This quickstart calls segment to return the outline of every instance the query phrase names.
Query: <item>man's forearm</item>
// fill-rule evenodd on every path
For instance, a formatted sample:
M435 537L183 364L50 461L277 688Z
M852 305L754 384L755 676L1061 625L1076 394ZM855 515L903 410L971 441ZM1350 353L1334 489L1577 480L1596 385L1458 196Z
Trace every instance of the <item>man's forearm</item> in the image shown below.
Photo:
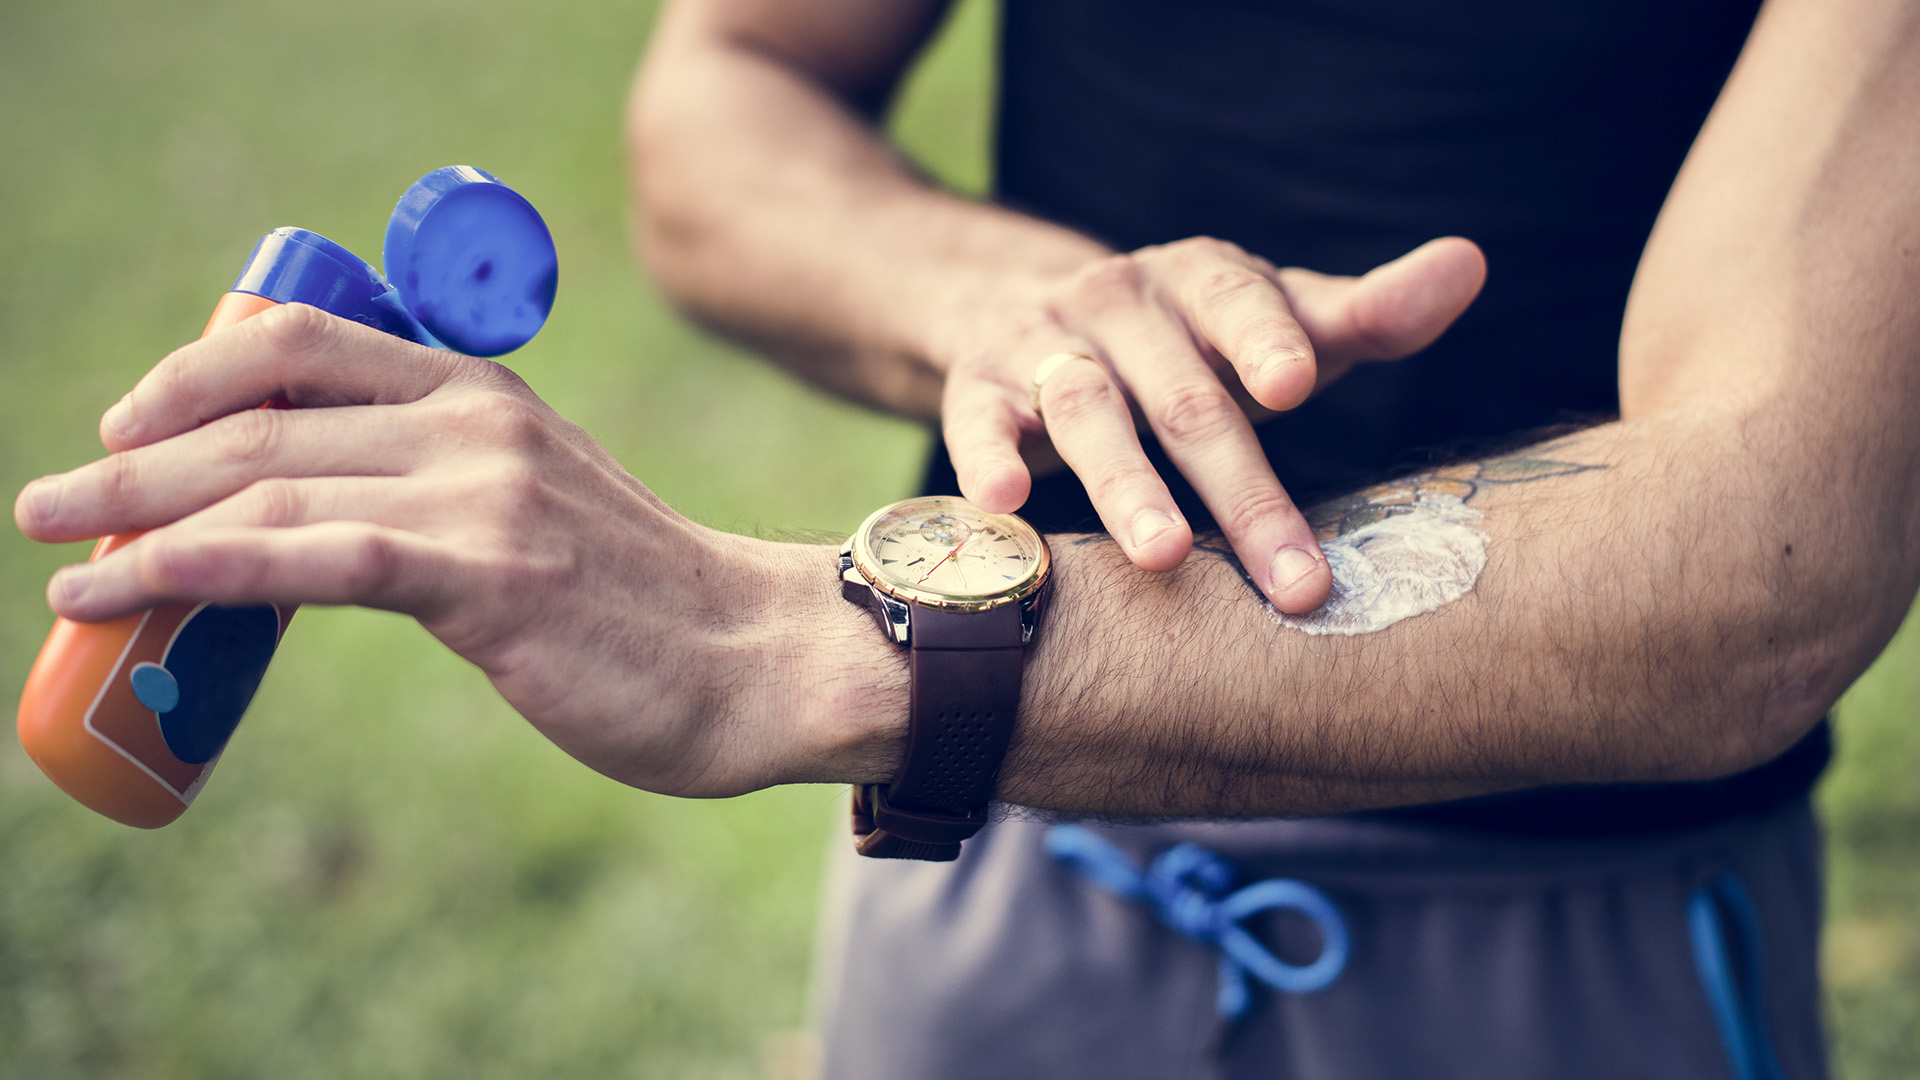
M1905 614L1920 576L1920 236L1920 5L1907 0L1772 0L1671 196L1637 278L1622 348L1623 419L1546 452L1585 470L1547 471L1528 483L1482 483L1469 500L1486 535L1486 565L1473 589L1451 604L1371 634L1311 637L1275 624L1230 566L1201 552L1165 579L1127 571L1119 554L1099 544L1061 545L1057 602L1034 657L1021 725L1001 783L1005 798L1030 805L1140 813L1306 812L1438 798L1546 783L1714 776L1763 761L1799 737L1873 659Z
M1860 493L1839 490L1818 461L1786 483L1777 463L1740 446L1725 421L1615 423L1511 455L1406 478L1315 511L1325 537L1399 511L1423 488L1476 510L1488 560L1473 588L1455 602L1372 633L1311 635L1282 624L1223 546L1206 542L1173 574L1140 572L1102 535L1054 537L1055 591L1028 667L1019 727L1000 781L1003 799L1032 807L1117 814L1225 816L1320 813L1459 797L1544 784L1691 779L1722 775L1768 760L1806 732L1886 642L1916 584L1914 560L1837 524ZM898 763L900 715L871 716L852 772L834 778L881 783ZM903 670L883 662L846 702L903 702Z
M1001 785L1006 799L1028 805L1125 813L1227 814L1310 813L1456 797L1543 784L1720 776L1768 760L1804 733L1885 643L1905 605L1883 598L1913 594L1913 567L1890 551L1862 562L1821 516L1846 512L1839 497L1817 512L1798 485L1780 486L1709 424L1690 432L1618 423L1513 457L1447 470L1447 477L1473 476L1465 503L1481 512L1488 562L1473 589L1456 602L1371 634L1310 636L1279 624L1227 558L1203 548L1169 581L1137 575L1104 543L1064 544L1057 605L1035 660L1027 710ZM1359 520L1405 498L1405 480L1336 511Z
M732 17L739 5L682 3L664 18L633 99L629 128L641 244L663 286L689 313L761 348L791 368L845 395L906 415L932 420L938 413L942 356L927 342L969 307L989 308L1035 275L1063 272L1107 252L1102 245L1058 226L942 192L908 167L881 139L862 110L885 96L898 72L831 56L782 54L832 35L833 27L789 30L777 46L752 29L781 16ZM908 52L942 3L900 4L896 26L877 26L870 5L848 36L876 36L886 42L848 51L864 55ZM826 20L834 4L806 16Z
M1056 601L1032 659L1020 726L1001 781L1006 799L1041 807L1143 814L1311 812L1416 801L1547 783L1713 776L1763 761L1788 745L1825 711L1893 633L1920 580L1920 216L1920 5L1908 0L1772 0L1668 202L1637 278L1622 346L1623 419L1549 452L1575 468L1477 484L1467 504L1482 515L1486 563L1471 591L1438 609L1359 636L1309 636L1278 624L1229 563L1203 552L1169 575L1140 574L1103 543L1061 543ZM900 715L878 718L857 764L813 777L885 781Z

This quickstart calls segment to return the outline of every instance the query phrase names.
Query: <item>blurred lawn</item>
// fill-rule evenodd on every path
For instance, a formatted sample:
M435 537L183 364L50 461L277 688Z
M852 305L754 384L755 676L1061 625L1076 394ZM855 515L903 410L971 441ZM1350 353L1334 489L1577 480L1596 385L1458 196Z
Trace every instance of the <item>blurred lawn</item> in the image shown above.
M820 852L839 807L834 789L789 789L723 803L683 803L626 790L575 765L520 723L477 674L404 620L365 612L305 609L213 784L183 821L158 833L132 832L79 810L44 781L11 739L0 739L0 1077L753 1077L766 1038L799 1023ZM546 332L510 361L559 410L583 424L661 495L699 519L729 529L850 529L867 510L911 485L925 434L828 401L678 323L632 266L625 237L618 112L653 5L351 0L170 5L84 0L0 8L0 492L93 457L96 416L167 349L194 336L258 234L283 223L310 227L375 258L387 211L407 182L439 164L474 163L504 176L543 209L562 253L561 298ZM1840 763L1822 791L1835 843L1830 965L1842 1074L1852 1080L1920 1076L1920 633L1909 632L1844 704ZM900 138L935 172L968 191L984 187L989 8L970 0L895 117ZM40 596L48 572L85 551L38 549L0 529L0 699L13 702L49 621Z

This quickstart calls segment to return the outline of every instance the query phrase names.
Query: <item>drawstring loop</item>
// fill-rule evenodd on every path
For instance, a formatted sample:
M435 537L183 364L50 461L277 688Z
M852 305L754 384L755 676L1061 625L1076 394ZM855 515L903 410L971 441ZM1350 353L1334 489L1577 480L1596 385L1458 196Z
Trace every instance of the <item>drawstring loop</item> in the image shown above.
M1277 991L1296 994L1314 993L1332 984L1344 970L1351 949L1347 927L1337 907L1321 890L1294 879L1266 879L1229 893L1234 875L1231 866L1218 855L1192 843L1181 843L1158 855L1144 872L1113 844L1083 826L1063 825L1052 827L1044 838L1045 851L1108 892L1148 904L1165 925L1196 942L1220 949L1218 1011L1227 1018L1239 1018L1250 1005L1249 975ZM1254 915L1272 910L1294 910L1314 923L1323 941L1320 956L1308 965L1292 965L1278 958L1241 925Z
M1698 888L1688 901L1687 920L1696 965L1735 1080L1783 1080L1784 1075L1774 1054L1765 1019L1763 931L1753 897L1739 877L1723 870ZM1730 943L1739 949L1738 960L1728 952Z

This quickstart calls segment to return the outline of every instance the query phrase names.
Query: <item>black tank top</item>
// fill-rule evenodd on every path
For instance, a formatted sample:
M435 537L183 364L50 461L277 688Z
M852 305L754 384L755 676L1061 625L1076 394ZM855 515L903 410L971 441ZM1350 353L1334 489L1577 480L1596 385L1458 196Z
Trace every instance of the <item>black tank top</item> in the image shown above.
M996 188L1000 200L1125 250L1202 234L1230 240L1279 264L1357 275L1438 235L1466 235L1486 250L1490 274L1482 296L1438 343L1407 361L1361 366L1302 407L1260 426L1261 440L1285 486L1302 504L1550 425L1616 413L1617 340L1628 287L1659 206L1752 26L1758 0L1005 0ZM1769 808L1808 790L1830 755L1825 723L1780 759L1744 774L1710 783L1553 788L1392 812L1439 823L1564 835L1683 828ZM1022 514L1046 531L1100 528L1083 488L1065 472L1040 480ZM1147 449L1196 528L1212 519L1155 445ZM936 449L926 489L957 491L950 463Z

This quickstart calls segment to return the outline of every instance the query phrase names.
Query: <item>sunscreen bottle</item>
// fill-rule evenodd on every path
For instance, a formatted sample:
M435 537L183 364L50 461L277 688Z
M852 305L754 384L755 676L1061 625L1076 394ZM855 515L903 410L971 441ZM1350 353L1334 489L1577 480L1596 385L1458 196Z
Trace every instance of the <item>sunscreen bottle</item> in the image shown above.
M256 692L294 610L271 605L234 607L178 602L104 622L82 623L59 617L28 676L18 712L17 732L29 756L68 795L109 818L134 827L157 828L178 818L198 794ZM530 203L481 169L457 165L437 170L413 184L392 213L383 248L387 277L339 245L305 229L279 228L261 238L231 291L216 304L203 338L284 303L305 303L417 343L489 358L509 352L533 338L551 310L557 282L557 260L548 229ZM140 534L102 537L90 557L96 560L128 544Z

